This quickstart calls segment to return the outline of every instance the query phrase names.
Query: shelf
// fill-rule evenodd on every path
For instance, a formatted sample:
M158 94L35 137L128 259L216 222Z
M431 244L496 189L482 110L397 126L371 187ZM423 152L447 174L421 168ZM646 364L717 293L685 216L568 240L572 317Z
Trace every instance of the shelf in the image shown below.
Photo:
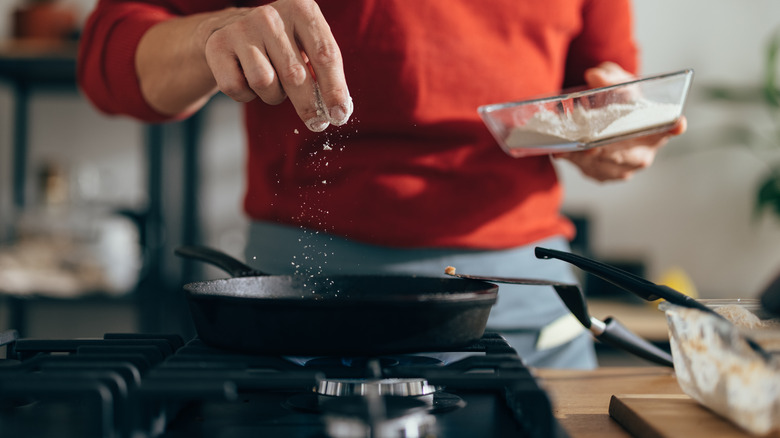
M143 283L126 299L135 301L139 311L139 326L142 331L180 331L188 336L192 330L181 294L181 283L199 272L191 264L173 258L173 245L198 243L199 234L197 192L199 163L198 154L200 139L200 113L182 122L144 125L146 155L148 204L141 218L146 252L144 263L149 269ZM32 119L29 103L36 91L64 91L80 98L76 80L77 42L55 43L17 41L0 41L0 85L7 85L12 93L12 168L11 188L14 213L27 207L26 190L29 148L29 132ZM20 323L25 323L24 307L28 299L14 296L9 301L19 316ZM171 173L178 178L163 178L163 172ZM24 327L13 327L23 334ZM73 300L94 300L84 297Z
M76 84L77 45L73 43L51 43L28 41L7 41L0 44L0 79L11 82L16 86L57 87L76 90Z

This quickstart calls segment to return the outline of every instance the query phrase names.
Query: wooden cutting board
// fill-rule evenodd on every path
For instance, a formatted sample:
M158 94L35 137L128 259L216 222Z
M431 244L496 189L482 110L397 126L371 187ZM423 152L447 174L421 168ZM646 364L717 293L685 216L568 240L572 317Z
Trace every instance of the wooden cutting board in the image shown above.
M634 394L630 395L612 395L609 406L609 415L634 437L639 438L666 438L689 437L724 438L739 437L748 437L752 436L718 415L704 407L687 395L679 394ZM779 437L780 434L773 434L769 437Z

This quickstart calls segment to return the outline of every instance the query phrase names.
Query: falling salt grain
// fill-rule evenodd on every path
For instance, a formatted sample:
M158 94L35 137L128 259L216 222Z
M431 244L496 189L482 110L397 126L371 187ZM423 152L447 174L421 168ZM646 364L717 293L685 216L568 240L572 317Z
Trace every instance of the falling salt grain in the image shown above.
M332 150L332 147L327 144L324 144L323 146L323 150L329 151Z
M299 134L299 132L297 128L295 129L294 130L294 134Z

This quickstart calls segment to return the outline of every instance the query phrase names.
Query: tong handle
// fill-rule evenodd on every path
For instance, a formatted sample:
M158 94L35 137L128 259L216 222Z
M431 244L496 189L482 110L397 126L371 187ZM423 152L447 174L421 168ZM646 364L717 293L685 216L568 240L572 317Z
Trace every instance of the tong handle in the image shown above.
M648 301L654 301L662 298L672 303L685 307L698 309L710 313L717 313L694 299L667 286L658 285L631 273L595 260L571 253L547 248L535 247L535 257L542 259L548 259L552 258L564 261L601 278Z
M633 274L603 263L578 255L557 250L535 247L536 258L547 259L553 258L567 262L583 270L599 277L650 302L660 298L665 299L671 303L684 307L697 309L723 319L727 319L698 301L667 286L657 285ZM750 348L767 360L771 360L771 355L752 339L747 336L745 339Z
M609 317L604 320L604 332L600 335L596 336L599 340L606 343L623 349L644 359L663 366L673 367L673 360L671 354L663 350L632 332L624 325L612 317Z

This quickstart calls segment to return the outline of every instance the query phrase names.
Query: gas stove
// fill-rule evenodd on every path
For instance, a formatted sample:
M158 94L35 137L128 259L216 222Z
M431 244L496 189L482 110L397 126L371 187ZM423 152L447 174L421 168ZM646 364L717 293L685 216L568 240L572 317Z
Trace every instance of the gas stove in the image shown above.
M178 335L107 334L101 339L18 339L13 330L0 334L0 343L6 344L6 358L0 364L0 435L7 437L195 438L286 437L336 438L341 437L546 437L566 436L552 415L550 400L513 348L499 335L489 333L473 345L455 352L371 357L288 357L249 355L211 348L196 338L186 343Z

